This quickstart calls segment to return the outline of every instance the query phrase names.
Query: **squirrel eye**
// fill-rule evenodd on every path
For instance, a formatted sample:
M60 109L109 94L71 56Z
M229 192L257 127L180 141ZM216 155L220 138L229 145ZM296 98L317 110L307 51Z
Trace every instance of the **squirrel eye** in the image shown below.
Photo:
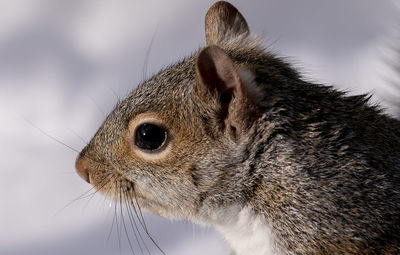
M167 136L167 133L165 129L159 126L153 124L145 123L146 124L142 124L136 129L135 140L135 144L140 148L144 150L151 151L157 150L158 149L163 145L166 140Z

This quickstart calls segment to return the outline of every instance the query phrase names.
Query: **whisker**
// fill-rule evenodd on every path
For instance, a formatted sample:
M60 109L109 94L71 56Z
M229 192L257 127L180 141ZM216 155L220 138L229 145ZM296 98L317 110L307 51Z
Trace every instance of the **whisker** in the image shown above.
M107 189L106 192L103 197L103 202L104 204L107 200L108 203L108 201L110 202L109 204L111 208L112 203L113 203L115 202L111 199L109 200L109 194L111 189ZM101 188L103 188L102 186Z
M143 251L140 244L138 236L139 235L141 241L144 245L144 246L147 251L149 255L150 253L150 252L140 232L135 219L132 211L130 207L131 205L129 202L131 201L130 198L129 194L127 192L129 191L125 191L124 193L125 199L126 201L130 201L128 202L126 204L127 211L128 213L128 217L133 231L140 249L143 255ZM137 231L137 235L136 233ZM137 218L137 215L136 216Z
M100 181L98 186L99 186L96 191L97 192L101 191L107 184L109 184L114 177L114 174L110 173L109 174L103 177ZM107 193L109 191L108 189Z
M145 59L143 64L142 75L143 80L146 80L147 78L147 72L149 60L150 55L155 39L156 35L158 31L158 25L157 27L153 34L149 45L146 51Z
M107 116L105 113L97 103L92 96L88 95L88 96L93 103L96 107L102 114L104 118Z
M116 219L116 216L115 211L114 209L114 213L112 222L111 226L107 239L108 242L110 238L111 237L112 231L113 230ZM115 204L114 207L115 208Z
M109 88L114 95L117 99L118 104L120 101L121 103L121 99L118 95L114 89L110 88Z
M53 215L56 216L64 210L75 202L82 199L89 197L85 195L87 195L87 193L88 193L94 189L94 187L91 187L91 188L78 197L69 202L64 206L58 210L57 209L56 213ZM93 195L95 193L94 191Z
M144 218L141 219L139 216L138 209L136 209L136 207L133 201L133 197L131 195L130 197L130 207L133 208L135 214L142 228L146 233L147 231L146 226L144 220Z
M115 205L115 212L114 212L116 216L116 221L117 233L118 239L119 251L120 255L122 254L121 241L121 227L120 227L118 222L117 207L118 206L116 202ZM119 183L121 182L117 183L116 182L114 194L117 194L117 184L121 184Z
M93 186L86 191L85 192L74 199L70 201L64 206L55 212L54 216L56 216L64 210L70 206L74 203L80 200L85 199L90 197L89 202L91 198L92 199L93 196L105 186L109 183L110 179L112 179L113 175L111 174L110 174L102 178L101 182L100 180L100 185L101 187L99 189L95 190L94 186ZM106 181L104 180L108 179L105 183L104 181ZM88 204L88 202L85 207L86 208ZM91 192L93 193L88 193Z
M36 125L31 121L23 117L23 120L39 131L41 133L52 140L75 152L79 155L80 153L80 151L71 146L70 146L59 139L49 134L42 129ZM108 166L102 162L99 161L94 159L94 158L87 156L89 155L85 155L83 156L95 162L104 166Z
M140 224L141 222L141 225L148 237L151 241L163 255L167 255L165 253L157 243L151 235L148 230L143 215L142 211L137 199L136 192L134 192L134 196L136 204L138 207L139 214L142 220L143 221L139 220L139 216L138 219ZM135 207L133 205L133 207L135 211L136 215L138 215Z
M75 131L71 128L67 129L77 137L86 145L89 143L84 139Z
M137 206L139 213L141 220L142 218L143 225L144 226L142 226L147 233L148 233L147 225L146 225L144 217L140 206L137 199L136 193L134 193L135 198L134 200Z
M96 190L91 194L87 196L87 197L91 196L90 197L87 202L84 208L86 208L95 195L96 194L106 186L108 185L113 177L113 176L114 175L110 174L108 175L102 179L99 183L101 187Z
M128 243L131 250L134 255L135 255L134 249L133 249L126 226L123 214L122 206L123 208L122 197L123 193L122 186L120 186L119 192L120 212L124 229L126 237L127 237ZM141 248L139 244L140 250ZM143 255L143 252L142 253Z
M89 194L84 197L83 197L79 199L91 197L89 198L89 202L90 201L96 193L97 193L102 190L105 186L109 184L111 180L114 176L113 174L109 174L105 176L99 181L99 185L100 187L96 189L93 193ZM94 185L93 187L90 189L94 189Z
M42 129L29 120L25 118L23 118L26 122L39 131L44 135L52 140L57 142L58 143L62 145L79 154L81 152L79 151L71 146L70 146L58 139L53 136L52 136L47 133Z

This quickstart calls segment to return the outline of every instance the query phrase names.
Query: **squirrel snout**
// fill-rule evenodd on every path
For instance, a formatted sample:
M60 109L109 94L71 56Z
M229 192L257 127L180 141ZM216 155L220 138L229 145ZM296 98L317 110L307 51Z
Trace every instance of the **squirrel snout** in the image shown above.
M75 166L77 172L80 177L87 182L90 183L89 170L89 162L87 158L85 156L79 155L76 161Z

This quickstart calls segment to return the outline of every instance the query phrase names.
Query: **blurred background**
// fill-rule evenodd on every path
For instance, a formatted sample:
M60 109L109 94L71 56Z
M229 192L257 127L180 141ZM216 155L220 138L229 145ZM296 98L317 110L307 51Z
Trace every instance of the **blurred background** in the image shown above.
M92 136L102 122L106 114L112 110L118 99L122 98L140 83L163 67L176 61L205 45L204 32L204 15L214 1L193 1L181 0L157 1L117 0L113 1L91 0L0 0L0 236L0 255L71 254L133 254L121 224L120 214L115 212L115 206L100 195L78 197L90 190L90 186L75 174L74 165L76 152L47 136L51 136L79 151ZM396 74L394 66L400 62L400 39L399 4L394 0L340 0L332 1L310 0L295 1L283 0L250 0L246 1L231 1L243 14L254 33L261 35L269 49L285 59L302 72L306 79L335 86L352 94L373 93L373 101L385 106L387 114L396 115L399 109L394 106L400 102L395 84L400 84L400 72ZM145 215L150 233L166 254L228 254L222 239L212 228L199 227L183 222L172 222L156 216ZM132 232L129 232L135 254L141 254ZM144 236L152 254L161 254L153 244Z

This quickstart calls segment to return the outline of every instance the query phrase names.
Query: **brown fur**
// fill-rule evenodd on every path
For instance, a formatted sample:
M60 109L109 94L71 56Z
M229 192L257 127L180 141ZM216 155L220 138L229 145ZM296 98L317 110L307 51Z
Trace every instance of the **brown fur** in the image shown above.
M365 96L348 96L329 87L306 82L287 64L264 50L258 40L251 36L243 16L230 3L218 2L209 9L206 18L206 36L208 46L181 62L162 71L141 85L115 108L77 159L77 171L85 180L88 175L91 184L109 197L129 201L134 195L143 208L166 217L206 222L217 210L231 206L248 207L270 227L277 247L285 254L400 254L400 122L383 114L378 108L369 105ZM157 122L168 130L167 146L155 152L143 152L133 144L134 130L141 121Z

